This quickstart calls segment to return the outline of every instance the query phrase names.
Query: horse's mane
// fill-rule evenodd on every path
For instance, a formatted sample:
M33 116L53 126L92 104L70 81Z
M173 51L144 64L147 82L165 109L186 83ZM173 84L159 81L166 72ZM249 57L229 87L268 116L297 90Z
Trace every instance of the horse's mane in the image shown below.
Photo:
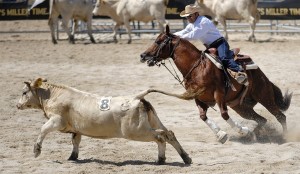
M186 46L192 48L193 49L198 52L199 52L200 55L202 52L201 50L200 50L193 44L188 40L183 38L181 38L180 37L173 34L171 35L175 38L180 38L182 42L184 42L184 44L188 45Z

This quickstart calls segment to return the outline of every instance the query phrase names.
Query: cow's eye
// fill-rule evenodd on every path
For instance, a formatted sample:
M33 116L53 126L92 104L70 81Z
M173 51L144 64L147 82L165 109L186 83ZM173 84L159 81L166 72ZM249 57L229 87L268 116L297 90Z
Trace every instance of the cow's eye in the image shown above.
M27 93L28 92L23 92L23 95L26 95Z

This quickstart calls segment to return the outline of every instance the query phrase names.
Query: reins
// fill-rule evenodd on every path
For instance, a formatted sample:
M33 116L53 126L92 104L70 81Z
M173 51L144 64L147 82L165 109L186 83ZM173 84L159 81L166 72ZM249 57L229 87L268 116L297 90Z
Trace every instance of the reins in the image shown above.
M170 72L170 74L185 88L183 84L183 83L188 77L197 66L201 63L201 59L199 58L193 65L193 66L189 71L183 78L181 81L180 78L177 73L170 60L169 61L171 66L173 70L173 72L166 66L164 61L160 63ZM156 53L155 58L158 58L159 56L159 54L163 47L168 43L169 43L169 47L171 47L171 45L169 41L173 40L172 39L171 37L168 37L163 43L159 45L159 48ZM174 46L169 56L170 58L175 59L173 58L175 50L179 44L181 40L180 37ZM218 111L212 107L212 106L208 106L211 108L216 111ZM160 66L161 65L154 63L158 66Z
M165 62L160 63L170 72L170 74L184 87L183 83L188 77L195 68L200 64L201 60L199 59L198 58L197 62L195 62L193 66L189 71L183 78L181 81L180 78L177 73L175 69L170 60L169 61L170 64L173 70L173 72L166 66ZM170 43L169 41L173 39L170 37L168 37L160 46L157 52L156 57L158 57L159 53L163 47L164 46L168 43ZM180 37L174 46L169 56L169 57L173 59L174 54L175 50L179 44L181 40Z

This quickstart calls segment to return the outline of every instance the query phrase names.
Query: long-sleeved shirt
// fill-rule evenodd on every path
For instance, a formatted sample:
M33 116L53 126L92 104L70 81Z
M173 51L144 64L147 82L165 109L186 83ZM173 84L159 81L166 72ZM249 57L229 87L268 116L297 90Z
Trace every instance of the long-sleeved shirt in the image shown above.
M204 44L210 45L210 44L216 40L221 37L223 37L219 31L216 27L209 19L204 16L198 16L198 17L194 23L189 23L186 27L186 28L180 31L173 33L176 35L182 38L189 40L199 40Z

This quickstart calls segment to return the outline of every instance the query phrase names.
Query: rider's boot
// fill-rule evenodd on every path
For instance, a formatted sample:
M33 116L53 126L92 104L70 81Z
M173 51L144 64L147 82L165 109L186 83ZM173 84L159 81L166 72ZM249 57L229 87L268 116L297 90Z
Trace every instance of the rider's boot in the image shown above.
M228 69L227 70L232 77L240 84L248 86L246 85L248 85L248 81L247 74L244 72L240 72L242 71L236 72L232 70Z

